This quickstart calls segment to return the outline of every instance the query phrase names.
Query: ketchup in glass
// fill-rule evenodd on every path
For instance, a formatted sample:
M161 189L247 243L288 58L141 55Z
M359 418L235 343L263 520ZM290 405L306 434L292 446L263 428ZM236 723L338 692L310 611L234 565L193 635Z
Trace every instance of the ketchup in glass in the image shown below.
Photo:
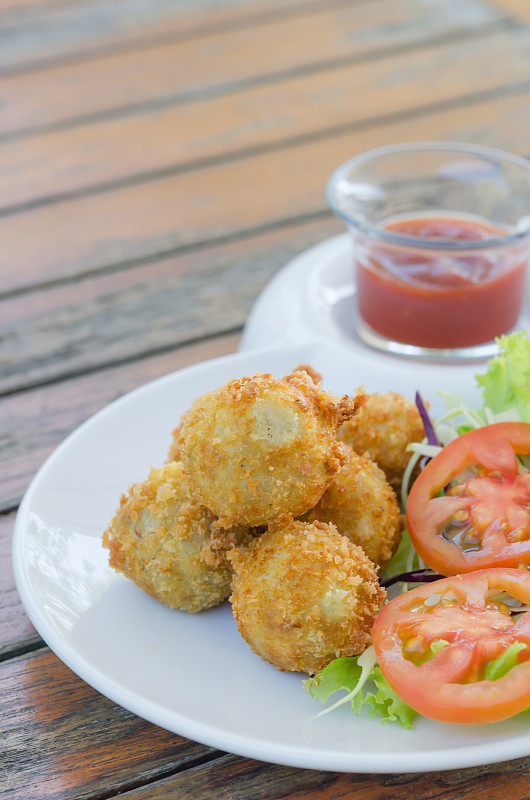
M474 218L418 215L385 224L383 230L426 241L424 247L390 243L357 236L355 251L359 313L364 322L377 333L391 340L426 348L456 348L482 344L511 329L517 321L521 304L528 258L528 240L494 247L488 245L488 240L506 236L506 231ZM461 242L463 247L456 250L436 248L436 242ZM464 248L466 240L474 245L468 249ZM483 249L476 243L484 241Z

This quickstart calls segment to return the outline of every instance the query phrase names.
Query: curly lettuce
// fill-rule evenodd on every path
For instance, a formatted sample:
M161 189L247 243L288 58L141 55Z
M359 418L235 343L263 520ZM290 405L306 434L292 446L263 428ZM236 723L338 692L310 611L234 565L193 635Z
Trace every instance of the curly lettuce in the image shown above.
M476 380L481 388L484 405L496 414L512 408L517 411L522 421L530 422L530 341L525 330L502 336L497 339L500 350L499 355L491 359L488 363L488 368L485 374L476 376Z
M386 680L378 664L373 645L360 656L336 658L313 677L303 682L304 687L311 697L325 703L331 695L339 691L345 691L346 694L330 706L322 710L317 716L330 712L341 705L349 703L353 713L358 715L365 704L370 708L370 717L378 716L384 722L398 722L405 728L410 728L417 713L395 693Z

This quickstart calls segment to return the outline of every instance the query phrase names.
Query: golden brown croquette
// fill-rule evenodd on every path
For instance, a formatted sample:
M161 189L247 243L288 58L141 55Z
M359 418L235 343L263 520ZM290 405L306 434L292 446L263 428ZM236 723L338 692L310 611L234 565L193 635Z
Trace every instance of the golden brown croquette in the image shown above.
M231 598L233 613L241 635L255 653L281 670L315 673L336 657L359 655L370 644L370 633L376 615L384 600L385 592L379 585L375 567L362 550L343 536L331 524L292 522L269 529L247 547L230 553L235 572Z
M248 540L252 535L248 528L234 527L227 530L216 526L212 514L190 496L187 479L181 464L170 462L159 468L153 468L146 482L134 484L127 495L122 496L120 506L104 536L104 543L110 550L109 562L111 567L124 574L151 596L168 606L190 612L196 612L222 602L229 597L232 569L227 559L228 550Z
M424 438L424 429L416 404L396 392L370 394L357 415L341 424L338 435L339 440L349 445L355 452L376 462L384 472L390 485L399 492L403 475L412 454L406 450L408 444L420 441Z
M306 372L298 371L278 380L269 374L261 374L235 379L197 399L188 412L183 415L175 443L189 477L190 487L198 501L227 523L257 526L300 515L316 504L331 480L345 461L348 452L336 437L340 423L354 415L364 400L365 394L360 390L352 397L337 398L316 385Z
M316 506L304 515L302 519L309 522L320 521L334 524L340 533L344 535L355 544L361 547L378 568L381 575L402 540L403 520L395 492L388 483L384 473L373 461L362 457L351 451L348 461L333 480Z

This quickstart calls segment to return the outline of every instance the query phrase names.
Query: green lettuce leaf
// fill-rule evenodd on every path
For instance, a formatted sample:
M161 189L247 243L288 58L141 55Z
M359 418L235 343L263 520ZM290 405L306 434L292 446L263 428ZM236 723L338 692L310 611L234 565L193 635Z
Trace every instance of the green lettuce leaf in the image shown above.
M313 699L319 699L323 705L333 693L343 690L349 695L358 684L361 677L362 669L356 657L340 657L335 659L313 677L308 679L303 682L304 687ZM353 712L358 713L359 708L356 698L360 699L359 693L351 699Z
M485 674L486 680L497 680L507 674L517 663L518 652L526 648L526 644L516 641L511 644L500 656L488 663Z
M370 680L374 683L377 690L375 693L367 691L363 699L365 703L371 705L370 717L374 717L379 716L383 722L387 721L398 722L405 728L413 728L413 719L417 716L417 712L413 709L395 693L386 680L379 666L375 666L372 670Z
M332 694L341 690L347 693L332 705L320 712L317 716L327 713L348 702L353 713L358 715L363 705L370 706L370 717L379 716L383 722L387 721L398 722L405 728L411 728L416 712L397 695L385 679L377 662L374 651L372 646L359 657L344 657L335 659L311 678L303 682L304 687L311 697L325 703Z
M522 421L530 422L530 340L525 331L499 337L497 341L501 351L499 355L491 359L488 363L488 368L485 374L476 376L476 380L481 388L484 405L494 413L499 413L511 408L517 409Z

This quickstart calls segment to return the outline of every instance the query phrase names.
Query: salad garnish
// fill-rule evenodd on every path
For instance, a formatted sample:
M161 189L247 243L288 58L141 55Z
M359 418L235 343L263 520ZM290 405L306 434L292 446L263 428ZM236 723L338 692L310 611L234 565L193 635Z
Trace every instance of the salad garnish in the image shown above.
M335 659L314 676L304 681L304 687L313 698L325 703L332 694L342 690L348 693L332 705L319 712L316 717L331 712L339 706L349 703L353 713L358 714L363 706L369 706L369 717L378 717L384 722L398 722L405 728L412 728L412 723L417 714L389 685L378 665L373 646L370 646L364 653L357 657L342 657Z
M438 455L447 445L468 432L499 423L530 423L530 340L524 331L497 338L500 354L489 361L485 373L475 376L481 393L482 405L477 410L468 408L458 395L443 390L439 392L447 411L435 421L431 420L426 404L418 391L416 401L426 434L424 441L409 446L412 455L403 479L401 500L405 511L415 473ZM528 607L524 589L517 588L509 601L485 599L486 604L501 622L503 613L510 622L510 635L504 644L495 644L476 661L474 677L467 678L471 685L478 679L495 685L496 692L491 694L490 709L470 712L472 720L458 712L449 721L494 721L503 717L499 708L498 691L505 692L508 715L517 713L530 705L530 638L526 641L525 613ZM349 704L353 713L358 714L363 706L370 706L370 716L379 716L382 721L398 721L405 729L410 727L418 712L403 700L387 680L372 645L361 656L335 659L313 677L303 682L305 689L314 698L324 703L337 691L346 692L342 697L317 715L329 712L344 704ZM446 571L430 568L418 555L405 528L402 542L380 583L385 587L401 585L401 599L412 583L417 586L411 596L425 588L437 592L435 581L449 581L458 588L462 576L446 578ZM468 645L444 635L429 639L422 627L422 635L405 637L403 651L406 663L410 657L415 669L429 669L433 676L455 652L462 659ZM468 605L449 593L446 597L438 594L424 595L435 599L421 601L436 608L436 613L445 624L446 607L452 610L463 605L465 618ZM522 570L507 569L505 573L515 573L513 587L518 583L527 587L530 582L527 562L521 562ZM497 569L471 570L464 576L471 584L485 572L495 584ZM517 453L518 473L523 474L530 469L530 456ZM461 488L452 489L452 483L440 488L438 494L446 498L459 495ZM469 474L466 469L463 481L484 474L473 466ZM512 695L516 681L525 686L514 701ZM487 647L479 636L472 646L478 651ZM470 608L481 626L483 617L471 602ZM379 616L386 619L391 601L384 606ZM434 710L434 718L442 719L445 711ZM382 629L379 617L373 631ZM527 672L526 682L521 678L522 670ZM453 686L463 687L457 677ZM526 540L526 533L520 533L519 540ZM521 705L521 698L527 698L527 705ZM427 717L432 715L427 701ZM527 480L523 478L523 487L526 492ZM447 564L447 574L454 574ZM466 517L463 512L454 519ZM515 525L514 542L518 539ZM523 497L523 512L526 507Z

